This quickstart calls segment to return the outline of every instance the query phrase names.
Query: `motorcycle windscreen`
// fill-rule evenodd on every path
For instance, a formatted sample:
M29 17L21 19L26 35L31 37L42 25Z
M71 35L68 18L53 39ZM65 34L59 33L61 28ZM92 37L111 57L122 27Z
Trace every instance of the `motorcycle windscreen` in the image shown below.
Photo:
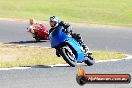
M63 26L60 26L55 29L50 33L50 37L51 47L54 47L52 48L56 47L70 37L67 35L62 31L64 28Z

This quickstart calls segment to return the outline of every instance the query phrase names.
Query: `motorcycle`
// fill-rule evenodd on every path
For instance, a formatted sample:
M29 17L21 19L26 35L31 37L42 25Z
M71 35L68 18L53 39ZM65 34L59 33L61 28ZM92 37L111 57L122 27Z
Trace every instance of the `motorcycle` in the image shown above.
M78 64L76 63L81 63L83 62L89 66L94 64L95 62L94 57L93 59L92 55L87 55L84 53L84 49L83 48L79 43L80 42L78 42L73 38L72 37L70 34L65 33L64 28L63 26L60 26L56 28L50 33L50 37L51 47L56 49L56 51L59 55L63 57L63 58L70 66L74 67Z
M46 30L46 27L44 25L40 24L38 25L36 25L32 28L34 29L29 29L29 32L31 32L33 37L33 39L34 37L37 42L41 41L39 40L49 40L49 33L47 28Z

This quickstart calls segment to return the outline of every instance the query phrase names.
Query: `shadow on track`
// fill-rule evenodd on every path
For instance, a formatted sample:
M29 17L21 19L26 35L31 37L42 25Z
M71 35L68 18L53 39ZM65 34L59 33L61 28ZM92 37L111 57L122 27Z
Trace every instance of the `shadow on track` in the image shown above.
M25 67L38 68L48 68L61 67L69 67L74 68L68 65L66 66L56 66L44 65L34 65L32 66L23 66L21 67Z
M68 65L69 66L56 66L44 65L34 65L36 66L31 66L31 68L47 68L60 67L72 67Z
M31 68L53 68L51 66L43 65L33 65L35 66L31 66Z
M34 43L38 43L49 42L49 40L38 41L30 40L28 41L21 41L15 42L3 43L6 44L25 44Z
M44 65L35 65L31 66L22 66L20 67L25 67L38 68L48 68L61 67L71 67L72 69L72 67L68 65L69 66L56 66Z

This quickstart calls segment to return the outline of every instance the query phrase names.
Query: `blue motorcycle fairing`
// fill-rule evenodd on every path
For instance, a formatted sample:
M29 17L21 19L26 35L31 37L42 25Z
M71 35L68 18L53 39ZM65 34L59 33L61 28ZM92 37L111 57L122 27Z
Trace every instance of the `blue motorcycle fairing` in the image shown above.
M52 48L56 48L61 44L65 43L66 42L72 47L74 47L72 48L76 51L77 55L76 56L77 62L80 61L81 63L84 59L84 53L85 52L81 51L80 47L81 47L79 43L73 38L69 35L67 35L67 34L63 32L64 27L62 26L60 26L56 28L50 33L50 38L51 46Z
M64 27L62 26L60 26L56 28L50 33L50 40L52 49L53 48L57 47L60 43L64 42L65 40L69 38L69 35L66 35L63 31Z
M84 52L79 48L81 47L79 43L74 39L72 38L67 39L66 41L69 45L73 47L73 49L77 52L76 59L77 57L77 61L82 62L84 57Z

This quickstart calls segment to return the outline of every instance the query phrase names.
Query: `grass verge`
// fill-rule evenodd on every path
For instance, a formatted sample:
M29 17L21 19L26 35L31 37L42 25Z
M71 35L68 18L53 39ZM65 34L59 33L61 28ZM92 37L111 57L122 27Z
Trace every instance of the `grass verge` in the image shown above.
M91 0L68 0L18 0L0 0L0 17L4 17L21 18L25 18L25 19L33 17L38 19L39 20L49 20L49 17L53 15L57 15L58 16L62 19L66 21L76 22L80 22L96 24L102 24L117 25L128 26L132 27L132 0Z
M50 48L42 48L38 47L22 46L10 45L6 45L0 44L0 68L6 68L4 67L8 68L13 67L25 66L42 65L59 64L64 64L65 62L61 57L57 57L55 54L55 50ZM97 60L110 60L114 58L114 59L118 59L126 57L125 54L115 52L101 51L95 51L94 50L93 55L96 59Z

